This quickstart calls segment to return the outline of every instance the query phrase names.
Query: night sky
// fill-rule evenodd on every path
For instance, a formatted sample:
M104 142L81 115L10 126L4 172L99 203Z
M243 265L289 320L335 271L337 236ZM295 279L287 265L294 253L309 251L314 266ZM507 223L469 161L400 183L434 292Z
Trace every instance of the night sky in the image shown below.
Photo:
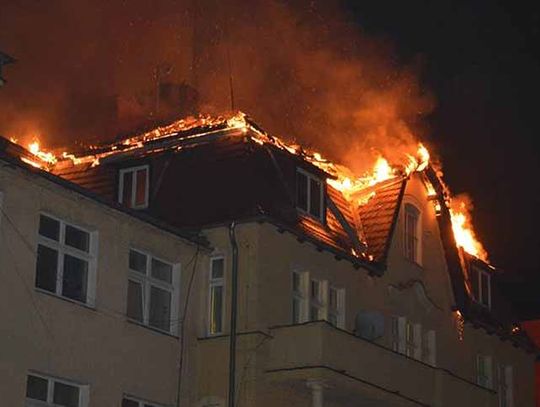
M416 67L421 87L433 96L434 105L424 120L422 136L443 161L445 178L455 194L466 192L473 200L475 226L493 264L514 275L537 278L540 222L536 212L540 206L539 170L540 160L536 140L539 131L540 63L539 48L540 6L489 1L380 1L341 1L347 22L360 32L392 46L392 65ZM63 129L69 134L83 122L93 132L99 117L89 115L91 106L106 106L111 95L105 94L115 80L109 73L116 70L116 90L151 79L152 69L163 55L181 60L182 35L175 35L188 15L172 0L161 0L154 6L145 1L118 2L62 1L52 4L18 0L0 6L0 48L19 59L19 63L6 70L7 86L0 91L0 131L7 135L11 129L3 126L22 112L35 113L43 127L61 134L56 118L72 116L71 123L67 119ZM254 47L231 49L231 53L254 58L246 63L257 79L270 75L279 80L310 68L312 59L305 59L282 69L294 55L314 57L305 46L291 45L294 41L279 41L272 36L289 31L292 35L305 34L286 18L266 33L264 29L279 13L268 17L261 7L257 15L252 2L231 0L237 3L233 13L241 19L232 23L239 31L230 33L231 38L248 38L255 32L261 39ZM311 118L326 114L324 107L317 110L317 100L332 104L340 98L323 98L336 81L336 92L348 91L350 69L340 65L342 75L333 77L333 62L343 63L330 52L322 54L328 66L317 72L328 81L319 85L309 74L303 84L316 90L311 94L292 87L271 105L269 93L283 89L268 79L265 89L253 81L245 87L254 91L242 102L242 83L236 82L239 103L272 130L273 122L290 119L286 112L298 109L293 116ZM389 67L369 40L362 55L377 61L365 68L375 82L383 82ZM333 38L332 26L326 30L325 47L353 43L350 35ZM376 93L376 88L364 82L357 93L340 102L365 102L360 93ZM272 66L256 66L256 53L271 54L278 49ZM411 97L411 109L422 109L429 104L418 93ZM316 1L294 0L296 11L313 10ZM71 101L84 95L88 107L74 113ZM404 89L401 80L383 96L386 102ZM290 132L309 133L309 127L295 126L291 119ZM166 49L157 49L164 39L177 40ZM239 77L243 75L240 57L233 59ZM312 126L335 125L331 120L324 123L312 122ZM210 41L223 33L218 31L209 34ZM217 72L210 72L201 82L215 77ZM402 106L397 107L409 117L412 113ZM313 101L313 106L297 103L305 100ZM151 46L142 42L146 36L153 42ZM308 36L306 41L314 41L319 35ZM101 88L102 94L87 97ZM215 21L223 18L216 12ZM209 89L217 89L211 81Z
M437 105L428 119L430 126L429 138L443 157L445 178L455 193L466 192L473 198L475 226L494 264L502 266L507 272L527 273L532 276L538 272L539 235L540 184L537 179L540 167L538 144L539 129L540 61L539 55L540 5L531 3L491 1L410 1L348 2L348 6L357 21L369 32L388 37L394 41L402 59L418 58L422 62L424 83L435 93Z

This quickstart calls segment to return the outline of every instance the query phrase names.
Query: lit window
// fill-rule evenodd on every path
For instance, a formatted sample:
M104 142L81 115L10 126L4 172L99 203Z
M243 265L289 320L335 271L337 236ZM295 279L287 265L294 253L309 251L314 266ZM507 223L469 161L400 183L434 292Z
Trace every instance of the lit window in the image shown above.
M77 384L67 381L32 373L27 376L26 399L25 407L36 407L40 406L47 407L86 407L88 404L88 386Z
M41 214L39 224L35 287L66 298L84 303L93 303L95 279L95 268L93 252L95 245L95 235L83 229L47 215Z
M224 289L225 261L223 257L211 258L210 270L209 291L209 320L208 333L211 335L215 335L223 333L224 305L224 296L225 294Z
M118 201L125 206L135 209L143 209L148 207L149 193L149 165L142 166L125 169L120 170L119 179Z
M140 400L142 399L135 398L131 396L124 396L122 400L122 404L121 407L163 407L162 405L151 402Z
M419 231L420 211L414 206L410 204L405 204L404 238L404 243L405 257L411 261L420 264L420 235Z
M296 190L296 204L299 209L323 221L325 217L324 208L324 181L301 169L297 169Z
M178 273L171 264L158 259L150 255L130 248L129 255L129 270L127 304L127 314L128 318L160 330L173 333L173 323L178 317L177 307L172 305L176 303L178 291Z
M306 321L306 317L307 293L307 272L296 272L296 271L292 273L292 320L293 324L301 323Z
M324 308L325 306L323 296L323 282L316 280L310 280L310 296L309 319L311 321L316 321L321 320L325 318L324 313Z
M490 308L491 304L491 287L490 274L486 271L478 267L471 265L470 270L470 279L474 300L478 303L486 307Z
M499 407L514 407L513 392L513 371L512 366L504 365L500 365L499 368Z
M490 356L478 354L477 357L477 363L476 367L477 375L477 384L484 387L488 388L492 388L493 383L492 360Z
M328 321L333 325L340 328L344 328L345 322L344 307L345 297L345 291L331 286L328 291Z

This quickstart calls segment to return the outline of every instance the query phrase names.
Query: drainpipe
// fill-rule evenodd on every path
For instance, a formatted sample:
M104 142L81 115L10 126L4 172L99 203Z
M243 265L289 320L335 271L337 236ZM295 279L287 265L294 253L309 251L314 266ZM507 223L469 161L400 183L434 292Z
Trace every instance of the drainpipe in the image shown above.
M238 262L238 249L235 232L235 223L234 221L230 224L229 231L229 235L232 251L231 287L231 302L230 325L230 335L229 358L229 378L228 401L228 407L235 407L235 394L236 362L236 337L237 309Z

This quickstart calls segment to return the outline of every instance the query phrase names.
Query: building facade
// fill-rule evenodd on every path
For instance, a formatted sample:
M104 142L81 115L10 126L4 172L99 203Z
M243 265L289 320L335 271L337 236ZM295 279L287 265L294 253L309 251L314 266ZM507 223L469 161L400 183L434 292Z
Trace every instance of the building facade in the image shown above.
M108 405L155 406L225 406L231 397L231 374L236 406L533 406L535 348L515 324L512 307L498 291L498 271L455 246L443 190L432 167L398 175L349 197L331 186L332 175L301 150L290 149L243 116L180 122L46 166L6 140L3 144L2 192L2 269L10 284L4 284L4 309L14 309L3 326L6 380L0 381L11 405L34 405L45 392L52 406L58 381L78 388L78 403L60 405L83 407ZM51 268L86 276L86 285L64 279L51 283ZM42 260L55 249L60 259L71 254L74 246L79 260L56 263ZM236 344L234 371L230 366L231 341ZM42 166L39 170L24 162Z

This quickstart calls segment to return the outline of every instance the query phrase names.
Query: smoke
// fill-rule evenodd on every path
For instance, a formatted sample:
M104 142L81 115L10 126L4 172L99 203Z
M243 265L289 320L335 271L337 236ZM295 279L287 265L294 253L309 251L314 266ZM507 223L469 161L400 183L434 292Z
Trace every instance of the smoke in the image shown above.
M172 114L219 113L232 109L244 111L271 133L320 150L327 156L362 172L372 165L375 151L392 159L416 148L415 143L424 126L425 116L433 109L433 98L421 88L418 64L402 64L389 41L367 35L336 3L329 1L257 1L222 0L176 1L172 0L107 2L59 0L47 3L20 0L5 6L0 17L0 44L20 61L5 74L11 82L0 93L0 129L5 135L24 138L35 132L49 144L69 144L101 140L167 118ZM157 102L157 75L161 82L180 84L176 94L184 98L183 102Z

